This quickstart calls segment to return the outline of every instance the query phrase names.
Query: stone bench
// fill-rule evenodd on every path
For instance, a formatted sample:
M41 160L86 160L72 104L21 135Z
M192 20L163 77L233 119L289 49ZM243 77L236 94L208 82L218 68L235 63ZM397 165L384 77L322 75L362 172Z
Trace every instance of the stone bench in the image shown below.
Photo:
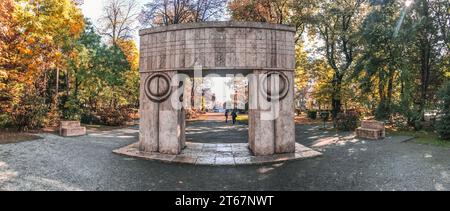
M385 138L385 125L383 122L375 121L362 121L361 123L361 127L359 128L357 128L356 133L357 138L361 138L372 139L376 140Z
M60 135L64 137L68 137L81 136L86 135L86 129L85 127L81 127L81 125L79 121L61 121L60 126Z

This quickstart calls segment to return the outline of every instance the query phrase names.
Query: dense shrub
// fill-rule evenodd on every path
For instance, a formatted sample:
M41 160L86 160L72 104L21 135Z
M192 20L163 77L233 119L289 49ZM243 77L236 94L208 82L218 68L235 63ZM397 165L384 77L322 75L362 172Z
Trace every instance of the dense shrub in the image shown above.
M336 118L336 126L338 130L345 131L351 131L355 130L358 126L360 115L356 112L348 112L346 113L339 113Z
M199 117L201 113L199 113L201 112L195 109L186 109L185 113L186 119L195 119Z
M84 124L94 125L98 125L102 123L100 116L99 116L94 113L85 113L81 114L80 122Z
M120 126L125 125L133 119L131 117L133 112L130 108L122 107L124 108L117 109L105 108L101 109L98 113L98 115L100 118L101 124L109 126Z
M384 120L388 120L390 115L390 113L387 102L385 101L381 101L377 107L375 111L375 118L380 121Z
M79 101L75 99L70 99L65 102L64 107L62 110L62 114L64 119L67 120L74 120L78 121L81 119L82 111Z
M0 115L0 128L4 128L10 126L11 126L11 119L9 115L5 113L1 113ZM1 109L0 111L1 112Z
M328 120L330 116L330 112L326 111L322 111L321 113L320 111L320 118L323 120L328 121Z
M10 113L11 126L15 127L21 131L24 131L29 129L33 129L40 128L46 125L46 121L48 121L49 117L48 113L49 111L47 107L43 102L43 98L36 95L30 94L27 93L21 100L19 104L13 106Z
M315 110L309 110L307 113L308 118L312 119L314 119L312 120L317 119L317 111Z
M447 82L439 91L438 95L440 100L439 103L439 112L438 121L436 125L436 129L442 139L449 140L450 140L450 82Z

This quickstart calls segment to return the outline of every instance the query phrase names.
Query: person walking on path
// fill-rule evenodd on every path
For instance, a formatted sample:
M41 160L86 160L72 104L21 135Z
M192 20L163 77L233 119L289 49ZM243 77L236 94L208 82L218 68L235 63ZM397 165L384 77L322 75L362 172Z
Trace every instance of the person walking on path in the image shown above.
M226 124L227 122L228 124L228 120L229 112L226 108L225 111Z
M231 115L232 115L233 126L235 123L236 125L236 121L238 114L237 116L237 111L238 110L234 109Z

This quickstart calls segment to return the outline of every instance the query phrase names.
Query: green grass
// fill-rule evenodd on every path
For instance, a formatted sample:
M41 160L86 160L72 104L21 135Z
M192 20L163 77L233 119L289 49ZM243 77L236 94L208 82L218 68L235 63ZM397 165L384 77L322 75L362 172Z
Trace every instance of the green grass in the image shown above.
M249 121L248 115L239 115L236 120L238 121L236 122L239 122L243 124L248 124L248 119Z
M434 133L435 132L421 131L399 131L387 130L387 133L391 135L407 136L411 136L416 138L411 141L413 143L427 145L431 145L443 147L450 148L450 141L446 140L443 140L439 138L438 134Z

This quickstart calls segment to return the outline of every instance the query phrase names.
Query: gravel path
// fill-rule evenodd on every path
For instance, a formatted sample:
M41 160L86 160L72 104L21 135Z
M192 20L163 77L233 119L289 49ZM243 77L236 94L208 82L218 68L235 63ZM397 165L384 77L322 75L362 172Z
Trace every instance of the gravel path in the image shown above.
M41 140L14 144L0 145L0 190L450 190L450 149L402 142L407 137L393 137L380 141L362 141L354 139L350 133L336 133L320 131L318 126L297 125L297 142L323 152L323 156L311 159L264 166L218 167L167 164L124 157L113 154L112 150L125 146L137 141L137 129L133 128L99 132L91 132L88 136L76 138L66 138L45 134ZM202 135L201 131L188 134L188 138L195 139L201 137L203 141L207 141L211 134L215 134L223 139L230 135L234 141L247 140L243 136L229 131L213 131L209 129ZM190 131L203 127L205 123L192 122L188 124ZM246 133L244 128L240 133Z

